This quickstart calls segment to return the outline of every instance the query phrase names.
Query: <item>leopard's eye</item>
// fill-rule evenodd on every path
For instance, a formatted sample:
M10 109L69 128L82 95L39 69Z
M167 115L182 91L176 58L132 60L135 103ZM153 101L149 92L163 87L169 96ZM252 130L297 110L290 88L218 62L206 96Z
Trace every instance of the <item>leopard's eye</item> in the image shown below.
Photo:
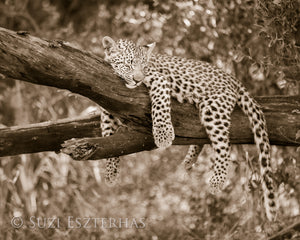
M143 69L144 72L147 72L148 71L148 67L146 65Z

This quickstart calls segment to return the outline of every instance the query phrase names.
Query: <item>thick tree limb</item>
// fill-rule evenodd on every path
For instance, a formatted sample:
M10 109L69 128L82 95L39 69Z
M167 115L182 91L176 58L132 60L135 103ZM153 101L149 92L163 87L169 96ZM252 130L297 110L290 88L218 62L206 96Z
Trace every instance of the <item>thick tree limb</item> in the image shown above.
M0 157L5 156L46 151L59 151L61 147L61 143L70 138L93 137L101 136L100 124L99 120L101 116L97 115L89 118L66 119L55 122L47 122L32 124L25 126L19 126L4 128L0 129Z
M141 131L141 127L132 125L131 128L122 127L116 134L110 137L101 138L101 132L99 120L99 115L82 118L62 120L55 122L49 122L27 125L29 126L5 128L0 129L0 156L12 155L45 151L59 151L62 143L66 140L73 138L90 138L89 142L99 144L100 150L90 159L98 159L129 154L132 153L155 148L151 133L145 133ZM293 114L292 111L298 107L298 98L287 98L283 97L279 98L266 98L259 99L263 104L268 123L270 140L272 144L291 146L297 146L300 144L295 139L296 130L300 127L299 114ZM232 114L233 121L231 135L231 142L235 144L249 144L253 143L253 137L251 132L247 125L248 121L241 111L237 110ZM204 144L209 142L203 129L202 129L193 137L176 137L174 144ZM190 120L195 122L197 129L199 126L197 113L195 112ZM279 110L284 107L285 110ZM280 104L275 102L276 99Z
M142 86L133 90L127 89L121 79L114 74L110 66L97 56L71 47L61 42L53 42L44 40L24 34L19 34L0 27L0 73L10 78L69 90L87 97L100 105L121 119L128 128L119 132L115 136L97 140L101 146L101 151L94 155L96 159L116 155L120 155L155 148L151 134L150 102L146 87ZM44 125L37 131L36 125L33 129L13 128L0 130L0 156L29 152L34 152L50 150L58 150L59 144L68 138L77 137L90 137L98 135L93 127L80 131L81 122L77 125L76 130L72 131L73 122L68 122L63 128L59 128L60 125ZM266 117L271 144L299 146L299 142L295 140L296 133L300 128L300 96L292 97L274 96L276 97L259 97L255 99L262 105ZM181 104L174 100L172 104L172 120L175 128L176 136L174 144L194 144L209 143L206 134L198 118L197 108L189 104ZM253 143L253 137L249 127L248 119L243 115L241 111L236 109L232 116L231 143ZM37 137L41 142L33 141ZM19 149L12 152L12 148Z

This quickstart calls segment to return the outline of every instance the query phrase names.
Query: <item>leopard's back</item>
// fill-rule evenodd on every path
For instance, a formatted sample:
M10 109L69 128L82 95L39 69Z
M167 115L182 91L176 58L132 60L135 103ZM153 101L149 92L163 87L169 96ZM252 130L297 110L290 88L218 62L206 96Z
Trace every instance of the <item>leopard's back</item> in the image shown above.
M206 96L213 95L220 95L226 92L226 93L229 98L236 97L239 86L239 82L234 77L218 68L206 62L178 57L157 54L152 56L149 62L149 67L144 82L148 87L151 85L151 81L157 74L165 77L169 83L172 97L176 98L180 102L187 101L196 104L196 107Z

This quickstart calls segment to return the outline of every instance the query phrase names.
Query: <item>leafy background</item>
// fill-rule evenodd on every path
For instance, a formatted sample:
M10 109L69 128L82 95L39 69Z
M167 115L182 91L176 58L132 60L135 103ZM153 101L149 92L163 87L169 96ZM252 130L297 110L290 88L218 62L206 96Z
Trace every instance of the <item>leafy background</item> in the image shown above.
M66 155L49 152L0 158L0 239L190 239L265 239L265 231L271 233L275 230L267 226L261 202L261 193L257 177L257 154L254 146L233 146L231 157L233 166L227 186L221 194L210 195L207 183L210 173L212 152L209 146L205 147L191 175L186 174L181 163L187 150L186 146L174 146L164 151L158 150L123 156L121 164L122 169L121 182L111 189L105 185L102 178L105 161L74 162ZM156 52L171 54L200 59L211 63L238 77L253 95L299 95L300 37L299 0L228 0L224 1L208 0L181 1L163 0L101 0L64 0L0 0L0 26L14 30L27 30L33 35L48 39L69 41L73 45L104 57L101 38L108 35L115 39L128 38L142 44L157 42ZM7 79L0 74L0 122L2 127L26 124L77 116L85 113L87 108L96 105L87 99L66 91ZM300 174L299 150L295 148L272 146L272 156L276 180L279 186L279 224L276 231L299 220ZM102 218L129 219L129 225L133 219L143 218L146 226L142 228L130 227L112 228L90 227L67 228L67 216ZM52 229L46 226L30 228L30 215L41 219L60 218L60 228ZM22 216L25 224L19 229L11 227L11 219L15 216ZM291 233L288 238L297 238L297 233Z

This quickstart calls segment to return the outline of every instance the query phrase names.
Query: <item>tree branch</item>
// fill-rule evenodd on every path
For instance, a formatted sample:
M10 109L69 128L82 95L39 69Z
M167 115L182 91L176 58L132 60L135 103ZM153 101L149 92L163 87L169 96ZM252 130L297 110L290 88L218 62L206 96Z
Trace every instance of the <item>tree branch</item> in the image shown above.
M66 119L55 122L49 122L27 125L29 126L4 128L0 129L0 156L12 155L45 151L59 151L63 142L72 138L88 138L89 143L95 143L100 146L99 151L89 159L100 159L104 158L124 155L141 151L154 149L155 147L149 126L146 130L142 127L138 125L133 125L129 128L123 127L117 131L117 133L109 137L101 138L100 121L99 123L100 115L74 119ZM299 114L295 114L292 109L299 107L299 98L272 97L268 98L264 97L264 101L260 100L264 107L269 129L269 136L272 144L291 146L297 146L300 144L295 139L296 130L300 127ZM253 144L253 137L250 129L247 125L248 121L241 111L237 109L232 115L231 142L234 144ZM194 144L203 144L210 143L204 130L201 126L196 113L195 109L194 112L186 114L190 121L195 123L195 127L200 130L189 137L176 135L175 144L179 145ZM175 132L179 128L185 129L185 125L176 125Z
M0 73L10 78L69 90L87 97L100 105L119 118L128 127L119 131L116 135L104 139L100 138L96 140L101 148L93 158L100 158L131 153L155 148L151 133L151 125L150 102L147 89L144 85L133 90L127 89L122 79L116 76L110 66L101 58L89 53L70 47L67 43L48 41L25 34L18 34L12 31L0 28ZM82 122L74 121L64 122L65 126L60 122L52 124L44 123L26 127L16 127L0 130L0 156L43 151L57 151L61 143L68 138L97 137L100 133L95 127L84 125L90 120L86 119ZM271 144L299 146L299 142L295 140L296 133L300 128L300 96L289 97L279 96L272 97L257 97L256 99L262 106L266 117ZM174 144L201 144L209 142L205 132L199 121L197 109L193 105L187 104L181 104L173 99L172 104L172 121L174 125L176 136ZM231 142L241 144L254 142L247 117L238 108L232 115ZM92 118L92 122L99 121Z
M100 121L99 123L100 116L98 115L88 118L66 119L60 120L56 122L46 122L28 125L21 127L17 126L5 128L0 128L0 157L5 156L46 151L59 151L62 143L66 140L71 138L92 137L101 137Z

